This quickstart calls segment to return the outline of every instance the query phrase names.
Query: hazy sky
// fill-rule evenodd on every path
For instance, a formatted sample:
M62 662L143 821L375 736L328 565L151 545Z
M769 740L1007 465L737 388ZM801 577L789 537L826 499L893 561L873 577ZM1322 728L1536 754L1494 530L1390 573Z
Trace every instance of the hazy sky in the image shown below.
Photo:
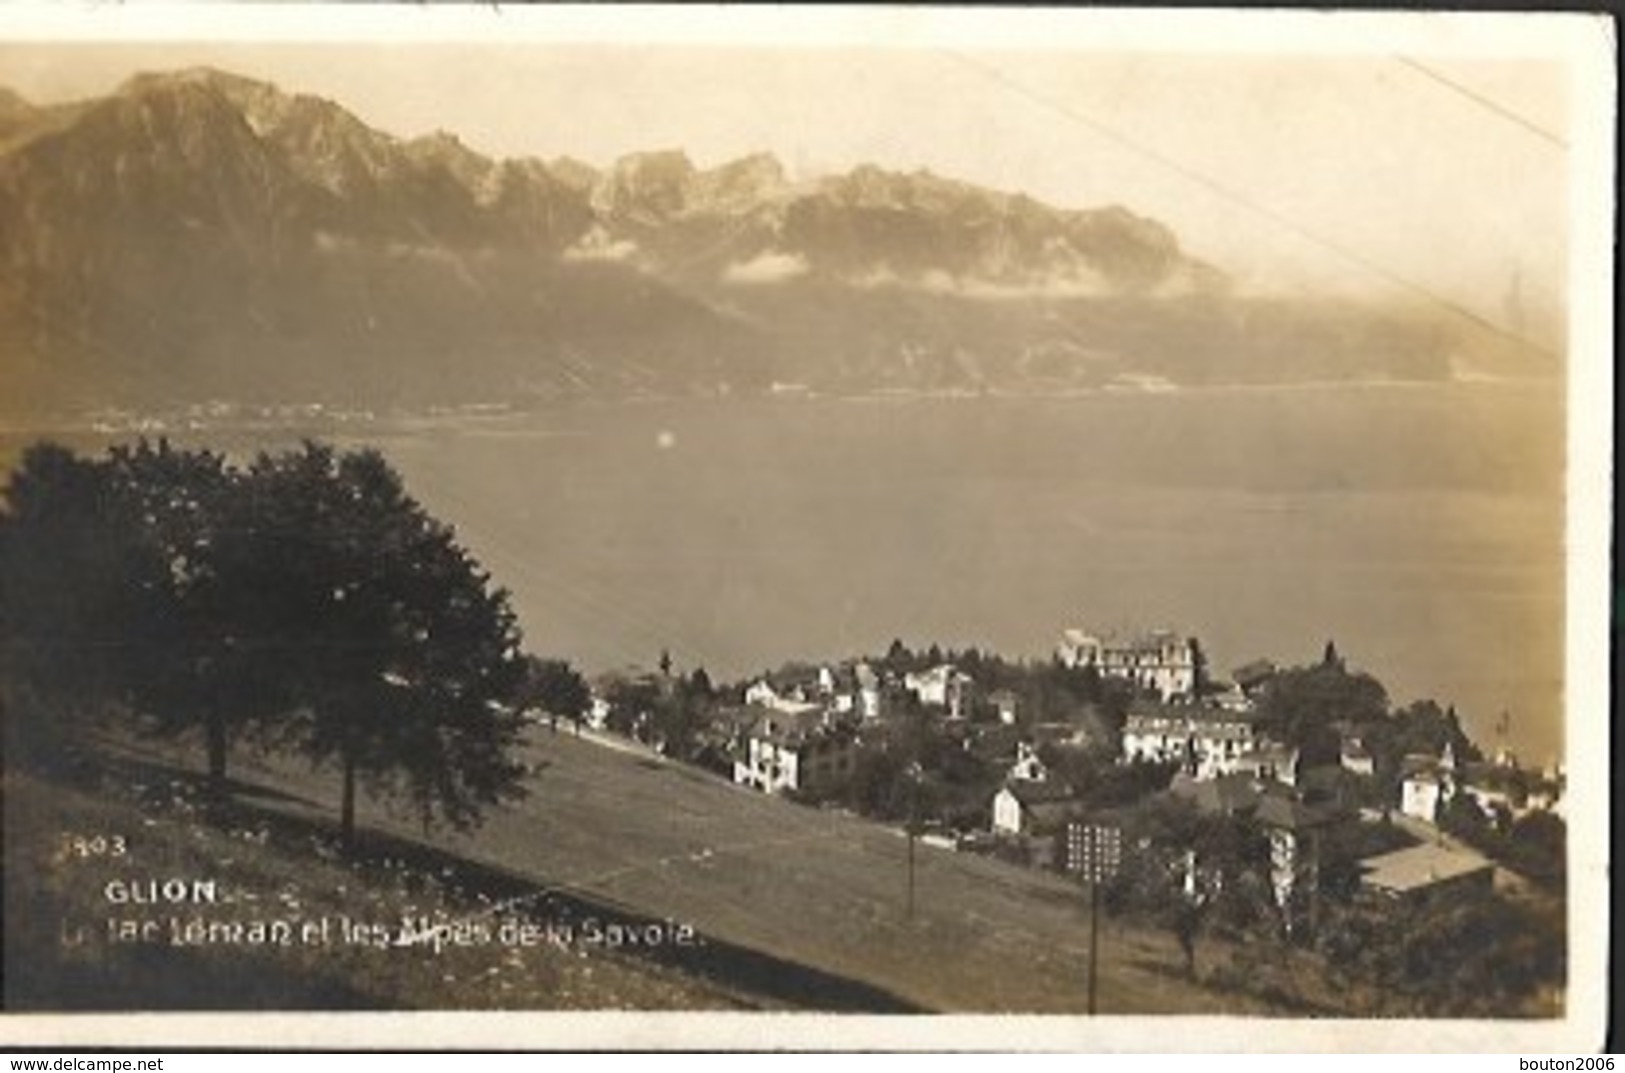
M1432 39L1399 37L1353 56L1311 37L1306 48L1205 50L1190 33L1121 47L1109 35L1033 34L981 48L991 34L934 36L905 21L890 28L878 46L792 38L798 44L544 43L422 41L318 46L157 41L110 44L23 42L0 21L0 82L38 101L104 93L133 71L209 63L338 100L370 124L403 136L448 128L478 150L501 155L573 155L599 165L638 148L683 147L702 166L761 149L775 152L795 174L844 169L864 160L899 169L922 168L1080 208L1114 201L1172 225L1187 248L1256 287L1392 287L1383 275L1398 275L1504 323L1514 276L1526 304L1562 294L1568 233L1569 74L1560 63L1502 48L1494 59L1427 52ZM504 31L517 21L512 10L490 17Z

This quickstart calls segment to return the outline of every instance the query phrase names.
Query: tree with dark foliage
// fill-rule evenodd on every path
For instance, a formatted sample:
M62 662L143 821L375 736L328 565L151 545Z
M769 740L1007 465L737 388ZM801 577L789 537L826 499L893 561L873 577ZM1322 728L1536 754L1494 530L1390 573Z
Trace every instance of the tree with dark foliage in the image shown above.
M1364 996L1354 1013L1460 1017L1501 1016L1529 1012L1550 1017L1552 1010L1544 1008L1562 989L1567 965L1564 916L1561 903L1515 901L1494 894L1463 892L1443 895L1411 905L1333 907L1318 936L1318 943L1348 996Z
M521 710L537 709L546 714L551 728L556 729L556 720L561 717L570 720L578 734L591 701L590 690L585 680L567 661L530 656L525 660L525 676L521 694Z
M244 574L243 528L248 522L242 475L228 466L223 456L204 450L180 450L161 440L154 446L143 440L135 449L114 448L109 457L110 479L125 516L131 519L132 570L124 579L134 594L136 618L130 622L121 677L130 703L156 733L167 736L202 731L211 785L216 796L224 793L229 748L252 723L263 729L281 710L274 685L261 674L257 653L252 650L254 589Z
M295 745L317 764L336 763L342 778L341 831L346 842L354 840L357 785L382 798L409 801L427 828L437 816L461 830L478 822L483 808L521 795L523 767L510 756L522 726L516 707L524 672L516 623L507 601L444 527L406 494L399 478L375 451L341 454L309 442L298 452L260 458L251 469L256 509L250 537L263 578L262 651L302 718L296 722Z
M1272 677L1262 691L1259 706L1259 726L1276 739L1301 750L1304 766L1338 762L1341 742L1334 723L1358 725L1381 722L1388 714L1388 695L1382 684L1371 675L1348 669L1330 641L1319 664L1283 670Z
M119 676L129 625L136 617L131 590L125 581L133 569L133 552L128 539L134 520L122 515L106 466L81 459L63 447L43 442L26 450L7 487L0 517L0 703L4 708L8 760L50 771L60 770L77 750L87 728L119 694Z

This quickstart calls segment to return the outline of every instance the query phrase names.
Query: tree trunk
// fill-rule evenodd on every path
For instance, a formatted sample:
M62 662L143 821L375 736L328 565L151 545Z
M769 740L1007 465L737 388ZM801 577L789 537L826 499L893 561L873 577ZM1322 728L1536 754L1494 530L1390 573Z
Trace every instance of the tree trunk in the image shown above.
M210 792L217 799L223 799L226 794L226 782L228 747L229 743L225 718L219 711L211 711L206 723L208 770Z
M348 849L354 845L355 829L356 765L353 753L346 751L343 760L343 786L341 810L341 841L344 847Z

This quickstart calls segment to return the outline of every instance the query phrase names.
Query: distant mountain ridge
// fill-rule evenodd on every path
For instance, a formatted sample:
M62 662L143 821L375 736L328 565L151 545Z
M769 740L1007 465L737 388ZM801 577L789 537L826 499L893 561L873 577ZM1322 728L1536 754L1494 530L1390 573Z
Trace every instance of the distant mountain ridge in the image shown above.
M172 406L211 400L413 406L587 395L753 392L789 382L823 390L1007 390L1446 373L1451 339L1435 319L1374 315L1333 303L1264 303L1234 298L1222 271L1187 256L1168 227L1117 206L1075 211L937 176L864 167L798 183L767 153L699 169L680 149L632 154L601 170L568 157L492 160L445 132L406 141L375 130L337 104L210 68L137 75L103 98L40 108L6 91L0 98L0 405L14 411Z

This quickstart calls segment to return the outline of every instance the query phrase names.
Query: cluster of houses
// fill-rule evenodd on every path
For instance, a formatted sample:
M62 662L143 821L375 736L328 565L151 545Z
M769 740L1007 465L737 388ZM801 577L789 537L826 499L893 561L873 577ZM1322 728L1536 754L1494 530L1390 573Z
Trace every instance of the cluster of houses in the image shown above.
M1472 801L1489 819L1501 815L1515 820L1536 812L1547 812L1564 819L1563 774L1557 765L1536 774L1521 768L1511 754L1502 749L1492 761L1459 762L1449 744L1438 756L1419 754L1404 758L1400 786L1400 812L1428 824L1436 824L1445 806L1460 795Z
M1269 737L1261 728L1256 702L1277 669L1262 659L1236 669L1228 683L1207 681L1199 641L1164 630L1118 640L1068 628L1056 648L1058 662L1132 684L1136 689L1121 730L1120 762L1154 762L1178 767L1170 791L1204 812L1247 817L1269 836L1274 897L1289 928L1313 908L1326 836L1341 824L1388 820L1391 808L1372 808L1375 757L1351 727L1344 733L1338 763L1305 768L1297 751ZM964 746L1008 771L990 804L991 835L1046 853L1085 811L1079 793L1047 771L1037 748L1044 741L1076 744L1095 735L1074 725L1039 725L1018 718L1018 697L1006 689L978 695L972 678L949 662L901 674L859 660L834 666L794 665L747 683L738 702L713 710L700 736L716 767L738 783L764 792L815 795L838 786L855 772L861 741L885 719L893 699L906 694L923 709L938 712ZM1446 803L1465 794L1487 813L1516 817L1543 810L1561 814L1561 772L1530 776L1504 755L1492 763L1459 763L1447 747L1441 755L1405 758L1397 811L1418 844L1360 861L1364 887L1387 897L1408 898L1450 886L1489 885L1493 863L1452 839L1431 837ZM609 707L597 694L590 718L601 725ZM972 703L988 718L969 726Z
M1256 698L1277 670L1263 659L1236 669L1230 683L1204 683L1197 642L1162 631L1115 645L1079 630L1067 630L1057 650L1063 664L1095 667L1102 675L1127 679L1139 687L1139 697L1127 712L1121 735L1121 761L1176 764L1170 791L1204 812L1249 818L1268 836L1274 897L1288 929L1312 912L1326 839L1340 824L1387 821L1390 809L1371 807L1376 760L1354 728L1345 728L1337 764L1306 768L1298 751L1270 738L1259 726ZM1458 763L1448 745L1440 755L1406 756L1401 773L1399 813L1415 844L1360 860L1361 886L1370 893L1390 899L1428 898L1447 888L1492 886L1494 862L1437 829L1443 806L1463 794L1489 817L1517 818L1542 810L1562 816L1562 773L1556 769L1536 775L1520 769L1509 753L1489 762ZM1053 779L1033 753L1022 753L992 802L992 828L1001 837L1026 840L1041 859L1067 825L1081 821L1084 811L1075 789ZM1193 860L1187 882L1194 885L1198 871Z

